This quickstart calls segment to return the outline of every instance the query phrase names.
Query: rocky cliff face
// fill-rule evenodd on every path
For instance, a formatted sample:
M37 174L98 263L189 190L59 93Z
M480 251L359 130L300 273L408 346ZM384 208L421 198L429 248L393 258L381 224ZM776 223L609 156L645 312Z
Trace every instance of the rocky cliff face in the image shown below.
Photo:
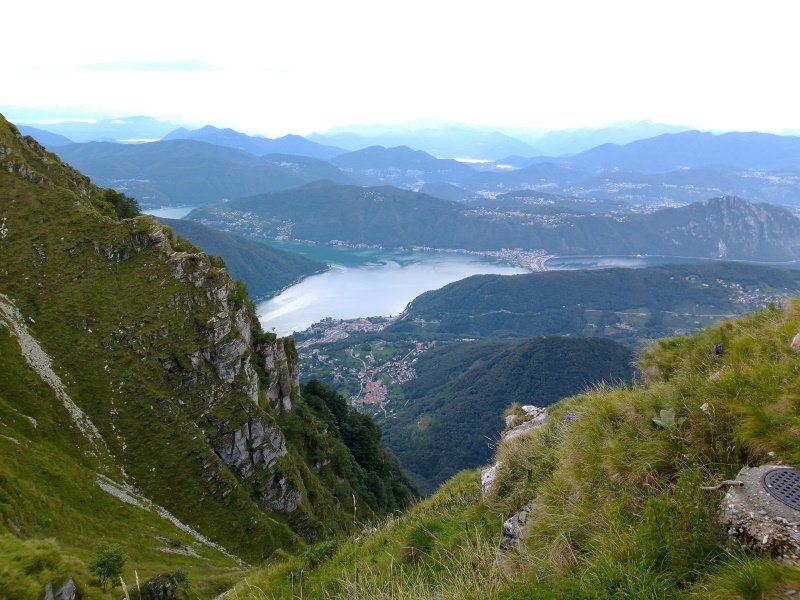
M331 469L315 470L310 458L319 461L329 434L305 412L298 414L299 392L297 356L293 343L262 331L244 288L196 248L147 216L119 220L102 190L28 138L0 120L0 289L52 362L52 370L62 381L63 392L95 427L108 453L82 456L120 489L136 490L211 540L217 540L244 559L259 560L276 548L289 545L300 534L310 540L322 531L342 529L336 512L345 510L327 482L341 480L339 495L350 500L350 484ZM5 391L0 380L0 401ZM287 435L289 424L296 438Z
M751 203L735 196L725 196L673 210L674 216L681 216L680 222L670 226L670 215L666 214L665 225L661 237L677 246L689 248L698 247L703 249L702 255L717 258L768 260L785 260L800 256L800 221L786 209L772 205Z
M278 424L262 407L267 406L282 413L291 409L291 396L299 392L299 373L296 356L288 357L286 349L292 342L262 334L257 320L239 285L230 279L223 269L213 267L203 253L175 251L173 242L158 223L142 216L144 231L132 236L133 250L126 244L123 251L109 247L103 255L110 260L124 260L133 252L154 249L159 251L170 268L171 276L179 282L191 284L198 293L185 297L176 297L173 302L187 310L202 310L210 316L204 321L195 320L195 328L204 341L198 348L182 357L165 359L162 363L165 373L179 379L186 392L204 395L204 408L193 420L218 457L240 481L249 480L264 508L290 514L302 504L301 494L291 480L275 471L278 460L288 454L286 441ZM218 395L216 387L219 383L228 386L251 401L240 405L238 410L221 418L218 410L225 405L225 398ZM211 490L225 498L237 484L220 489L220 477L210 477ZM171 333L166 325L159 334L166 337Z

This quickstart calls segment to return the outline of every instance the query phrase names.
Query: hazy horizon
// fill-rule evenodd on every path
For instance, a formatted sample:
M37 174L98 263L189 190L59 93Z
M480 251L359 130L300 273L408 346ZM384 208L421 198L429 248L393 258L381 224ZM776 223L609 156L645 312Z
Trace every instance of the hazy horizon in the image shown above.
M410 0L402 4L356 0L329 3L316 0L262 4L233 0L222 9L218 4L144 1L129 5L87 0L69 3L44 0L38 3L14 3L4 9L6 52L0 54L4 83L0 88L0 112L16 119L71 117L155 115L180 123L218 126L275 137L289 133L306 134L359 123L401 123L423 119L535 131L593 127L626 120L646 120L708 130L781 132L800 129L800 87L794 74L796 4L783 0L755 7L751 2L710 0L700 3L684 0L644 3L628 0L599 3L583 0L544 4L502 0L488 8L484 3Z

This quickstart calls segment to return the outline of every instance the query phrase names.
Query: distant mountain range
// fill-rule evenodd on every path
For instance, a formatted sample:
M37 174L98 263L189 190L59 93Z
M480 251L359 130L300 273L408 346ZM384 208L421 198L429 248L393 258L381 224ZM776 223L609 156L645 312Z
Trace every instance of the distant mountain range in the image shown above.
M528 158L512 156L482 167L478 173L458 184L475 192L507 192L511 190L528 189L583 197L611 198L639 204L664 203L686 203L722 195L738 195L763 201L788 205L800 205L800 137L753 133L732 133L717 135L695 131L687 131L638 141L622 146L606 144L570 157L546 157Z
M621 146L614 144L604 144L563 160L568 164L604 171L635 171L647 173L662 173L681 169L711 166L724 166L739 169L754 169L779 170L800 168L800 137L777 135L756 132L746 133L725 133L717 135L698 131L687 131L635 141Z
M276 154L299 155L322 159L330 159L347 151L340 148L319 144L297 135L288 135L275 139L248 135L231 129L221 129L208 125L199 129L191 130L182 127L171 132L164 136L162 140L190 139L237 149L259 156L267 154Z
M19 131L24 135L30 136L36 139L39 143L48 148L54 148L71 144L75 142L64 136L44 130L29 126L18 126Z
M425 152L411 149L405 146L389 148L378 146L373 146L338 156L330 161L360 183L367 185L393 185L397 187L419 186L431 182L444 182L449 183L463 181L474 175L475 171L468 165L452 159L438 159Z
M196 209L188 217L216 227L255 237L285 238L326 243L336 239L352 245L365 244L390 248L415 246L475 250L499 250L503 248L539 249L563 255L606 254L654 254L773 261L800 259L800 220L785 209L767 204L752 204L736 197L723 197L681 207L652 212L620 215L587 214L586 210L536 211L501 211L470 207L391 187L360 187L315 183L302 187Z
M517 136L539 149L541 154L552 156L561 156L579 153L602 144L627 144L634 141L653 137L668 133L677 133L691 128L671 125L646 120L622 122L596 128L579 128L551 131L538 135L527 134L523 131Z
M178 204L196 205L295 187L323 176L331 180L345 183L352 181L334 167L312 158L258 157L244 151L193 140L172 140L140 144L118 144L98 142L65 146L58 148L59 155L70 164L86 173L98 184L115 188L137 198L143 206Z
M494 159L511 154L535 156L543 153L522 140L494 130L453 124L434 127L410 128L399 126L357 126L334 129L324 132L309 134L308 139L324 144L329 144L351 150L355 150L377 145L388 147L407 146L416 150L423 150L437 157L446 158Z
M437 157L495 160L512 155L529 157L538 156L558 156L575 154L605 143L622 144L667 133L676 133L690 128L646 121L615 123L604 127L567 129L539 133L523 129L510 129L466 126L461 124L388 125L348 126L311 134L307 138L320 143L330 144L350 150L355 150L374 145L391 146L406 146L418 150L423 150Z
M252 156L279 155L266 162L279 169L247 173L233 167L229 178L227 165L242 163L242 157L215 155L221 164L207 163L209 151L198 152L199 175L188 179L185 175L195 169L185 146L165 146L158 158L164 167L120 159L120 151L105 145L79 151L67 144L67 138L36 128L26 130L43 144L58 148L61 154L102 183L136 196L143 205L212 202L292 187L320 179L365 185L388 185L427 192L433 196L457 201L519 190L531 190L581 198L609 199L639 205L681 205L717 196L734 195L776 204L800 207L800 137L759 133L727 133L718 135L697 131L667 133L621 145L606 143L569 156L534 156L515 153L489 163L467 163L441 158L409 146L370 146L349 152L295 135L273 140L209 126L195 130L173 129L164 142L193 141L245 152ZM648 123L592 132L618 139L670 128ZM139 121L120 119L121 123L82 124L87 127L132 127ZM144 119L142 133L164 124ZM474 135L488 135L484 130L466 128ZM208 182L199 191L197 182L208 176ZM145 151L128 150L133 156ZM589 135L588 130L572 134Z
M178 124L168 120L144 116L131 116L119 118L79 119L41 122L28 122L20 121L17 125L30 125L46 131L64 136L75 142L106 141L113 142L131 140L157 140L177 128Z

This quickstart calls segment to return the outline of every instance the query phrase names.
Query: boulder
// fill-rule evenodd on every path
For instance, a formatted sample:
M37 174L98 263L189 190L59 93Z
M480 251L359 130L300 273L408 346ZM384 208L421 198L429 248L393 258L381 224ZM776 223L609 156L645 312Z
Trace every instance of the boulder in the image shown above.
M153 578L145 584L145 592L147 600L173 600L178 598L178 584L174 576L168 573L164 573Z
M519 511L504 522L502 530L502 536L495 559L494 566L507 577L513 577L513 561L509 559L513 555L519 553L522 548L522 542L529 533L531 524L530 515L533 509L533 502L530 502Z
M72 578L68 578L56 593L53 592L53 586L52 582L47 582L45 589L45 594L44 596L45 600L75 600L78 596L77 588Z
M792 350L793 350L798 353L800 353L800 332L798 332L793 338L790 345Z

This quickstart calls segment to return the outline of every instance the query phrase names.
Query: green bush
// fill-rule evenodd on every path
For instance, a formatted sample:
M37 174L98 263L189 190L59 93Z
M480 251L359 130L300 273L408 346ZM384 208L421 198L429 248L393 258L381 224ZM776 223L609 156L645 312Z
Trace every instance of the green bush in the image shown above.
M138 204L136 200L112 189L106 189L104 193L104 199L112 205L116 214L119 219L137 217L140 213Z
M303 561L309 568L314 567L331 558L336 552L339 547L339 542L334 539L321 542L309 547L301 556Z
M113 588L117 584L116 581L120 578L125 561L122 549L117 545L104 545L98 549L89 564L89 569L92 574L98 577L99 584L105 589L106 584L110 579Z

